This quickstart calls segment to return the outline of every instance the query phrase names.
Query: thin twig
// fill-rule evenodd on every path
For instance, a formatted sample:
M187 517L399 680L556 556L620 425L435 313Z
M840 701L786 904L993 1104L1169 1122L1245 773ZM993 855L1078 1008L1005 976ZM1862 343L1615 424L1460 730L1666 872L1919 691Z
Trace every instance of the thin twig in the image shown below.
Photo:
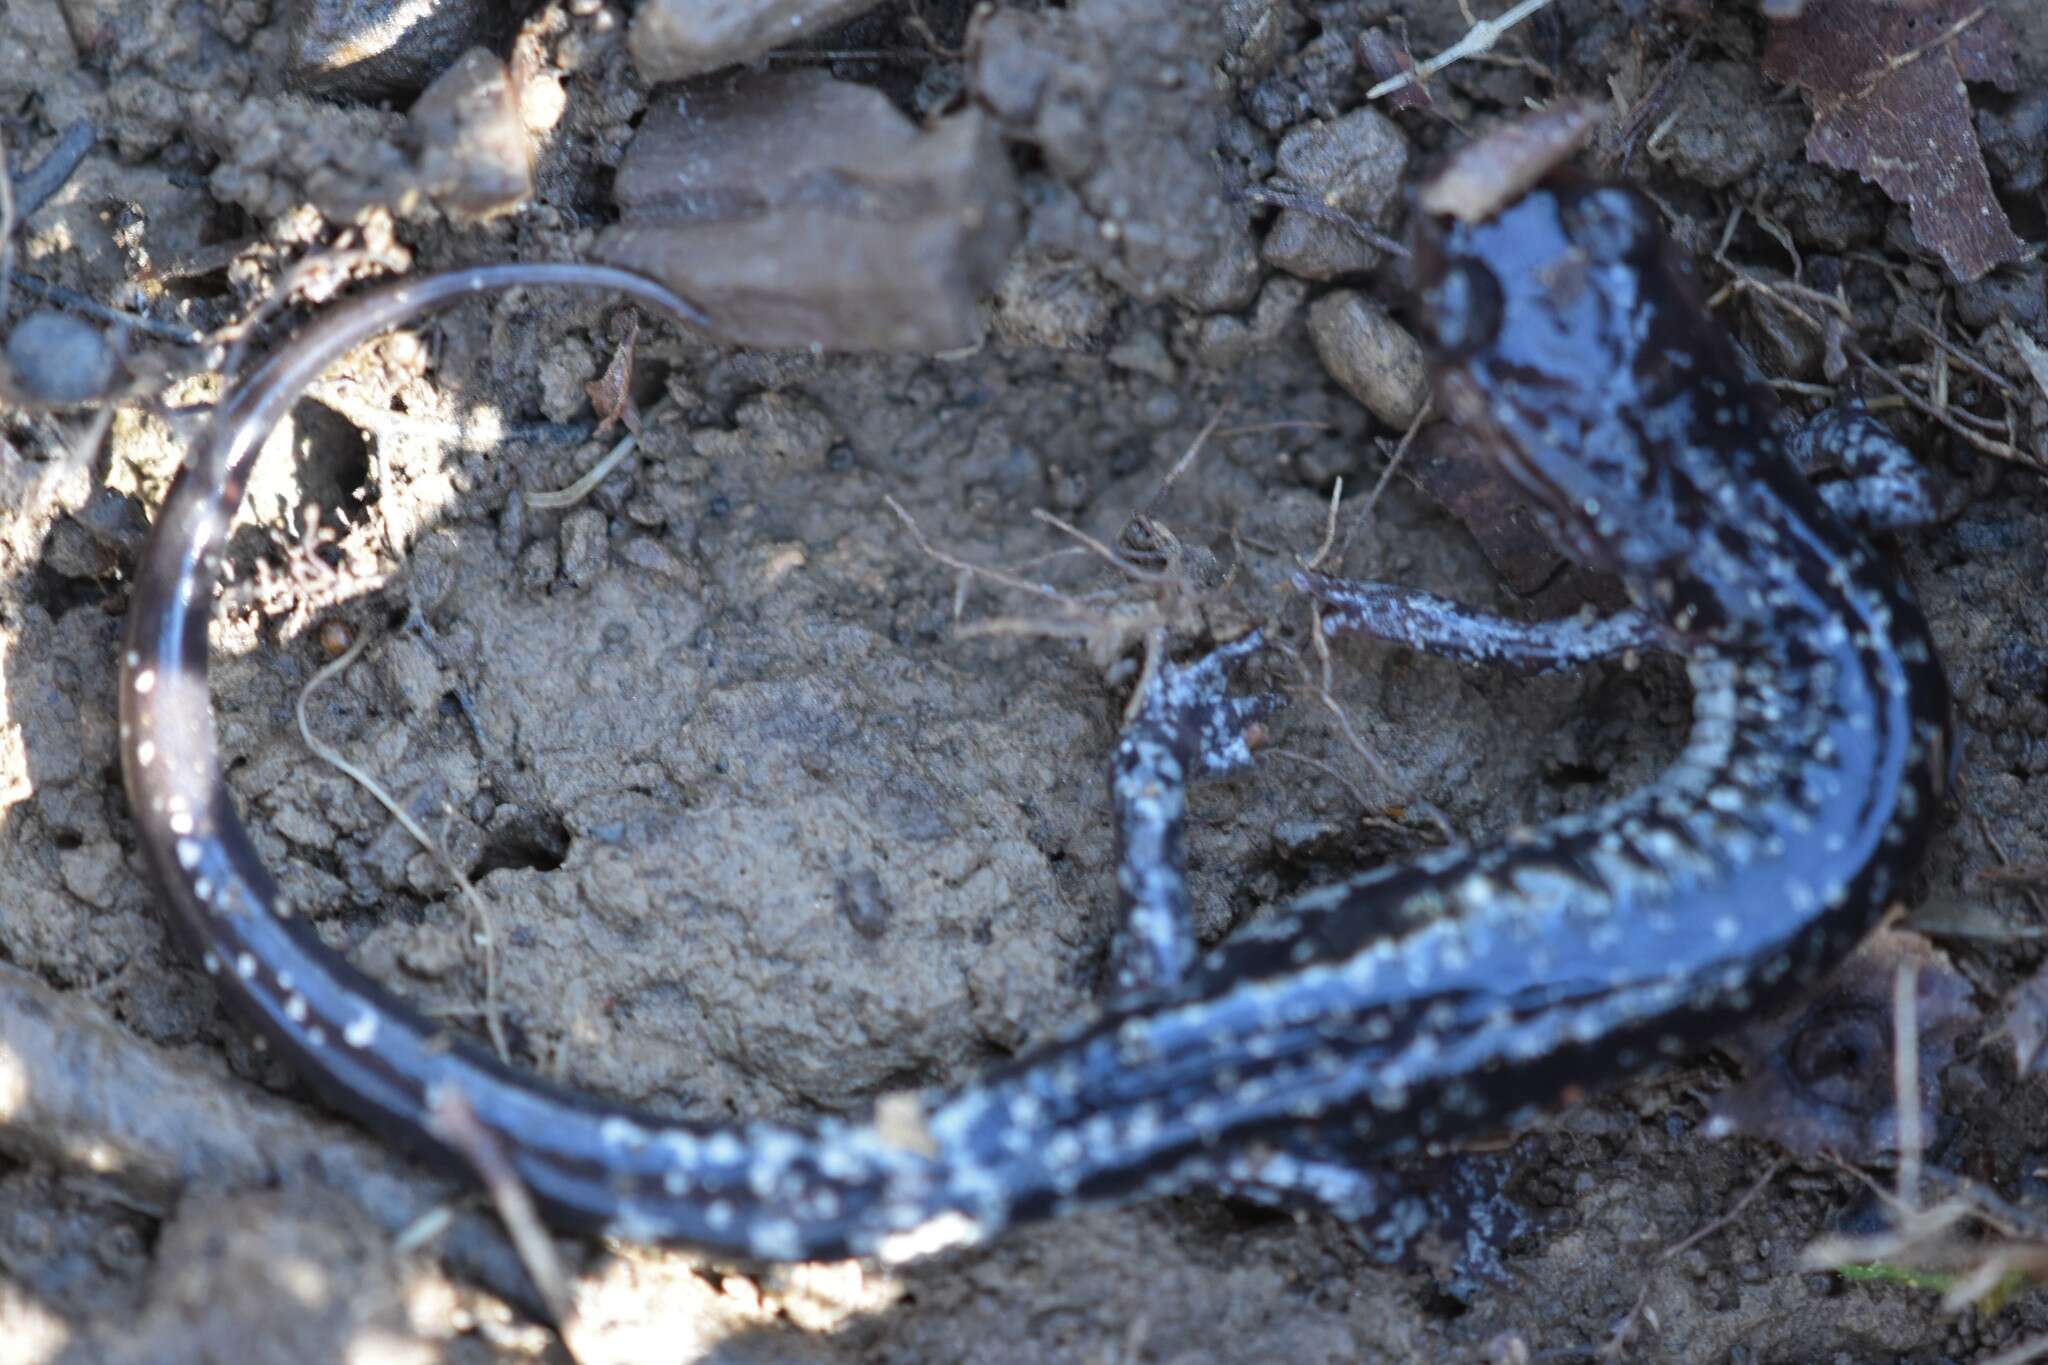
M1326 515L1323 538L1316 551L1302 566L1309 570L1317 570L1330 551L1335 541L1338 516L1343 494L1343 480L1340 476L1335 479Z
M2016 397L2016 391L2010 382L1954 344L1916 320L1905 319L1907 327L1932 342L1957 361L1991 384L2008 397Z
M1126 559L1109 546L1055 515L1041 508L1033 508L1032 513L1034 518L1064 533L1135 581L1156 585L1174 584L1179 581L1169 575L1146 569Z
M2043 466L2010 443L1994 442L1955 420L1951 414L1924 399L1858 346L1845 346L1845 353L1868 368L1872 374L1916 410L1936 421L1949 431L1980 451L2040 471Z
M893 496L885 495L883 502L902 522L920 551L933 560L968 577L980 576L1018 591L1052 601L1077 612L1083 609L1082 603L1047 584L1027 580L1000 569L977 565L940 550L927 539L918 524Z
M1680 1241L1658 1253L1656 1260L1661 1263L1680 1255L1732 1224L1749 1204L1769 1186L1789 1162L1786 1157L1777 1157L1763 1174L1723 1212ZM1652 1288L1647 1276L1630 1310L1622 1317L1607 1341L1598 1348L1586 1353L1598 1360L1618 1359L1645 1314Z
M1395 446L1378 478L1355 514L1339 551L1339 560L1348 555L1353 538L1359 530L1370 524L1377 504L1411 447L1419 431L1433 414L1434 396L1425 395L1423 404Z
M1789 1163L1789 1158L1782 1156L1776 1157L1763 1174L1723 1213L1710 1221L1680 1242L1664 1250L1659 1256L1659 1260L1668 1260L1681 1254L1727 1227L1770 1185Z
M1411 69L1402 71L1372 87L1366 94L1366 100L1372 101L1426 79L1455 62L1490 50L1507 31L1550 4L1553 0L1523 0L1497 19L1478 21L1459 42Z
M37 165L23 172L10 187L16 216L24 220L31 217L62 188L97 143L98 134L90 120L81 120L68 127ZM4 296L0 296L0 311L4 311Z
M529 508L552 510L573 506L597 488L636 448L640 433L629 431L589 471L561 489L536 491L526 494ZM644 427L662 417L673 404L667 395L640 418Z
M479 1120L466 1096L454 1085L442 1085L432 1091L427 1121L430 1131L468 1161L493 1202L519 1256L566 1340L575 1318L566 1275L556 1249L540 1221L529 1190L506 1155L500 1140Z
M1345 710L1335 697L1332 685L1334 667L1326 633L1323 629L1320 605L1311 603L1311 636L1319 664L1319 678L1315 688L1317 699L1331 715L1348 746L1360 757L1384 791L1393 792L1400 790L1390 770L1358 733ZM1438 829L1446 844L1457 844L1458 836L1447 818L1434 804L1418 794L1408 801L1424 814Z
M182 345L197 347L207 344L206 336L195 329L142 314L114 308L73 290L46 282L30 274L15 274L10 277L12 286L39 300L67 310L84 314L113 325L131 327L150 336ZM0 290L0 306L5 302L4 290Z
M1262 757L1282 758L1307 766L1321 772L1343 786L1361 810L1368 808L1373 804L1362 789L1338 768L1314 757L1281 747L1269 747L1260 751Z
M1219 424L1228 409L1228 402L1218 404L1216 410L1167 472L1139 515L1151 515L1166 497L1176 482L1192 465L1210 438L1217 433Z
M1408 259L1413 253L1406 244L1376 229L1355 214L1334 206L1315 196L1289 187L1265 185L1245 187L1237 192L1240 198L1298 212L1345 229L1380 251L1402 259Z
M0 137L0 315L4 315L9 301L8 293L12 272L12 237L16 222L16 216L12 177L8 169L8 150L4 137Z
M2013 863L2005 848L1980 811L1972 810L1972 814L1980 835L1998 862L2002 870L2013 870ZM2012 883L2018 886L2038 918L2048 919L2048 907L2044 907L2040 891L2035 887L2018 878L2011 878ZM2004 880L1987 874L1981 874L1984 880Z
M371 775L313 734L306 711L310 696L318 687L348 667L365 648L370 635L365 631L341 655L315 672L297 698L295 709L301 739L315 755L362 786L444 869L457 885L475 919L476 935L484 950L485 998L485 1024L501 1060L510 1061L510 1051L497 1001L498 978L495 933L489 909L469 878L435 838Z
M1877 84L1900 69L1945 45L1982 19L1991 7L1987 3L1956 21L1941 33L1921 45L1891 57L1863 78L1851 100L1860 100L1870 94Z
M1901 962L1896 969L1893 994L1893 1069L1899 1140L1899 1158L1897 1174L1898 1199L1909 1208L1918 1209L1924 1138L1921 1109L1917 1004L1918 968L1914 962Z

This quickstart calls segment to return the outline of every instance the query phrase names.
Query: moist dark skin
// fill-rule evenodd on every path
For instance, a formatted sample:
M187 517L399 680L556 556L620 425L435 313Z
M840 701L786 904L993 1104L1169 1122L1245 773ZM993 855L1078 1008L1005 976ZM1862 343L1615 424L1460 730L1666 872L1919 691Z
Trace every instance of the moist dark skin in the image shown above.
M1559 668L1648 647L1682 655L1695 687L1693 735L1679 763L1649 786L1601 809L1320 888L1204 957L1195 955L1179 858L1187 781L1250 761L1244 735L1271 703L1228 696L1226 663L1257 647L1248 641L1153 678L1119 747L1114 778L1127 926L1117 1001L1097 1020L982 1078L811 1127L691 1124L544 1085L441 1030L338 959L278 898L222 783L208 705L206 635L224 529L260 440L299 388L345 349L436 304L517 284L613 288L691 323L695 310L651 282L592 266L505 266L411 282L335 308L235 389L167 500L138 576L119 682L124 768L143 850L179 936L223 993L330 1102L394 1140L455 1165L462 1142L488 1141L555 1225L780 1260L868 1253L896 1260L987 1238L1019 1220L1211 1182L1329 1204L1330 1173L1489 1127L1683 1053L1817 979L1855 945L1902 892L1928 841L1954 750L1948 690L1911 592L1834 508L1876 525L1905 519L1881 490L1907 475L1866 429L1864 464L1826 500L1804 481L1723 334L1704 316L1648 202L1629 191L1582 187L1537 190L1484 224L1449 228L1424 261L1424 309L1441 397L1540 506L1560 550L1622 580L1633 607L1608 623L1516 624L1392 586L1302 576L1299 586L1328 605L1323 628L1521 668Z

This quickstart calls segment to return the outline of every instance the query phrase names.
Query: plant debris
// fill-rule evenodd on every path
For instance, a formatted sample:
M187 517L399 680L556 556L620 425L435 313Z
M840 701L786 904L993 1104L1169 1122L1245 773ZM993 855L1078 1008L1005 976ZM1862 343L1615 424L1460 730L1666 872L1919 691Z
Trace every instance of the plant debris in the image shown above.
M920 129L877 91L811 69L757 73L657 101L632 140L614 184L622 219L598 240L599 258L659 279L703 308L725 340L752 346L938 352L974 345L981 338L980 301L993 290L1018 231L1017 186L991 120L970 109Z
M1939 256L1959 281L1969 282L2026 254L1994 194L1973 123L1964 81L1989 81L2009 92L2017 87L2012 29L1987 5L1969 0L1943 0L1926 7L1893 7L1860 0L1812 0L1795 20L1774 27L1763 65L1767 75L1801 86L1813 103L1816 119L1805 145L1810 161L1857 173L1881 186L1892 199L1908 205L1916 239Z
M1742 1063L1746 1079L1716 1098L1702 1132L1717 1139L1737 1133L1769 1138L1800 1156L1829 1151L1853 1161L1874 1161L1902 1151L1902 1128L1917 1119L1916 1131L1933 1132L1942 1114L1940 1072L1953 1059L1958 1039L1979 1021L1969 984L1925 938L1905 931L1881 930L1838 970L1826 985L1789 1012L1744 1030L1723 1046ZM1916 972L1919 1115L1900 1115L1895 1092L1893 984L1897 967L1909 964Z

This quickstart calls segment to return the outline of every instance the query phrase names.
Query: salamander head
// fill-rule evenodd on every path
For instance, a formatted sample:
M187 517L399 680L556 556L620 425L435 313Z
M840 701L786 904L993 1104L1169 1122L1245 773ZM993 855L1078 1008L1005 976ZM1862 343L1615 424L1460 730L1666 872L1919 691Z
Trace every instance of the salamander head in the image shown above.
M1631 189L1589 185L1539 188L1482 224L1452 224L1426 236L1417 254L1422 324L1439 399L1515 482L1532 495L1561 551L1588 566L1612 572L1646 571L1671 562L1693 543L1698 494L1672 476L1701 443L1715 437L1701 422L1698 395L1704 381L1732 382L1728 349L1695 304L1688 265L1670 249L1652 203Z

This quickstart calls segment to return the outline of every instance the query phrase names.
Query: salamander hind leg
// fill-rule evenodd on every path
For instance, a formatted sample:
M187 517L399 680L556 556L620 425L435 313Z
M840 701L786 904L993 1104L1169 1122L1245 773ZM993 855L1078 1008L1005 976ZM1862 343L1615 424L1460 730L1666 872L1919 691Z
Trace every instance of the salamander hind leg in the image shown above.
M1334 1216L1346 1224L1370 1256L1382 1265L1405 1268L1449 1260L1449 1290L1461 1297L1481 1281L1507 1278L1501 1255L1513 1242L1534 1232L1529 1216L1506 1192L1517 1163L1508 1153L1456 1153L1395 1163L1354 1151L1341 1130L1326 1126L1288 1135L1267 1148L1232 1153L1208 1186L1220 1194L1269 1208Z
M1118 839L1120 928L1113 951L1113 980L1118 994L1145 992L1176 984L1194 962L1197 947L1185 879L1186 786L1192 777L1227 773L1250 765L1257 725L1282 704L1278 694L1232 697L1228 692L1231 672L1263 645L1262 633L1255 631L1186 664L1163 663L1151 677L1119 741L1112 763L1111 792Z
M1321 628L1326 635L1355 634L1403 646L1428 655L1530 673L1555 671L1642 651L1669 648L1664 628L1644 615L1626 610L1602 617L1523 622L1482 612L1430 593L1377 582L1344 580L1309 571L1294 574L1295 587L1322 603Z
M1859 403L1851 403L1822 411L1786 438L1786 450L1797 466L1808 475L1837 470L1845 477L1817 484L1821 497L1840 518L1865 531L1896 530L1931 524L1940 518L1941 511L1930 476L1898 439Z

